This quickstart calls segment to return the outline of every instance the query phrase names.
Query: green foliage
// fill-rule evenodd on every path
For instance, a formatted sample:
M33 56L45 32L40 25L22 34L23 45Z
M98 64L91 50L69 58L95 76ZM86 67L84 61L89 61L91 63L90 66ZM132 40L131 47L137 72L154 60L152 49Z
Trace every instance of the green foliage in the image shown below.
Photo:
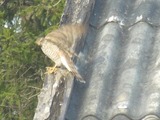
M58 26L63 9L65 0L62 0L59 2L56 0L51 1L49 0L12 0L0 7L0 24L1 28L0 33L0 114L0 119L11 120L32 120L37 102L37 96L40 91L43 81L43 74L46 66L50 64L50 60L48 60L42 52L40 48L34 42L38 37L46 34L50 31L54 29Z

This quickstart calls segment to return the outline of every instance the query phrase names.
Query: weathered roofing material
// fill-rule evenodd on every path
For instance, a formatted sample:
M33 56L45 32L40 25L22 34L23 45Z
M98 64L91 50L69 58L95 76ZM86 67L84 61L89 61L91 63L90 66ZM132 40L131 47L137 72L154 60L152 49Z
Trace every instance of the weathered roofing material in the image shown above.
M73 89L69 107L67 111L66 118L68 120L128 120L132 119L139 120L137 119L146 120L160 120L160 110L160 26L160 1L158 0L97 0L90 21L91 26L85 43L84 50L80 53L80 58L77 64L80 68L82 74L87 83L83 85L83 84L76 82Z

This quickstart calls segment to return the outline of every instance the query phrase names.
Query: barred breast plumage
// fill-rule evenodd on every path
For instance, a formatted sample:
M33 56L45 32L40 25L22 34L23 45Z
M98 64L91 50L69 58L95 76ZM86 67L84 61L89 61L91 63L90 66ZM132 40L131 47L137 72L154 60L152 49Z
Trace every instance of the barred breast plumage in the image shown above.
M43 43L42 41L42 47L41 48L43 52L44 54L45 52L45 55L49 57L52 61L54 61L57 66L61 66L62 63L59 55L59 48L55 45L52 43L48 41L44 41Z

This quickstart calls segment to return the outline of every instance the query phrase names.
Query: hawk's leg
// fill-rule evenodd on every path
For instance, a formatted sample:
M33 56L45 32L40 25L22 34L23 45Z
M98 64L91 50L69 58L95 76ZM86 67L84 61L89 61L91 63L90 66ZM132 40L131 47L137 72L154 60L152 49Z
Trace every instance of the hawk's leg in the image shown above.
M53 67L46 67L47 70L46 70L45 74L50 74L56 72L57 68L56 67L58 66L54 65Z

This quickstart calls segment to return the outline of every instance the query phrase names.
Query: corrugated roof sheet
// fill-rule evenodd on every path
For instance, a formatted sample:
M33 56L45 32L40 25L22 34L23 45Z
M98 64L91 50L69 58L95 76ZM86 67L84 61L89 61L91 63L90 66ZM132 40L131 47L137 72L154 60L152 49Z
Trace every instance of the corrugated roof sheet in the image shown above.
M72 94L69 107L66 116L66 120L128 120L132 119L151 120L160 120L160 110L160 26L160 0L97 0L95 4L94 10L90 19L91 26L88 33L85 44L84 49L80 54L80 58L77 63L83 76L87 83L83 84L76 82L75 83Z

